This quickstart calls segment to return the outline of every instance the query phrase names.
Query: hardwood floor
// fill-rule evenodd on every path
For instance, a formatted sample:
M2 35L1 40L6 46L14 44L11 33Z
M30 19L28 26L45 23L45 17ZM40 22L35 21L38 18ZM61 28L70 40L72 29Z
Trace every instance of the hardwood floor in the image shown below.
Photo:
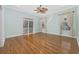
M62 54L67 53L79 53L79 51L77 41L75 38L72 38L60 36L48 34L42 33L35 33L37 34L32 34L27 36L27 35L10 38L7 38L5 42L5 46L1 48L0 49L0 53L3 54L53 54L53 53L57 54L61 54L64 53Z

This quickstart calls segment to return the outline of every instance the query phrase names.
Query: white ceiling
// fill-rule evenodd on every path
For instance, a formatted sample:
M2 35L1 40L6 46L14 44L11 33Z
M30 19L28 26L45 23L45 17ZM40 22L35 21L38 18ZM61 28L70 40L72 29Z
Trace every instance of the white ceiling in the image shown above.
M26 12L38 15L40 15L34 11L38 6L39 8L39 5L6 5L9 7L23 12ZM48 8L48 11L43 15L48 15L52 13L56 12L60 10L66 9L71 7L75 7L71 5L42 5Z

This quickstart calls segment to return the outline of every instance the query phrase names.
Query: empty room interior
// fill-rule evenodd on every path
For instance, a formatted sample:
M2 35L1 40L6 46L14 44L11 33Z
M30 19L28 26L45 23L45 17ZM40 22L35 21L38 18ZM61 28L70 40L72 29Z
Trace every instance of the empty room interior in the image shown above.
M0 26L0 54L78 54L79 52L79 6L77 5L0 5L0 23L1 21Z

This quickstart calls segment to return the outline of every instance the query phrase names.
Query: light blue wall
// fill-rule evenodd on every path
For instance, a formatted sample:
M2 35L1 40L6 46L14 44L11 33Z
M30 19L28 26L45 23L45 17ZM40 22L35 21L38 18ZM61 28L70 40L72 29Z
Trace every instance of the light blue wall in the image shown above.
M60 29L59 28L59 19L57 14L51 14L53 15L48 17L50 18L47 19L47 33L54 34L59 34Z
M70 8L66 10L63 10L59 12L54 13L50 15L48 15L47 24L47 33L59 35L60 33L60 21L59 14L61 14L68 11L73 11L74 9L75 13L73 15L73 26L72 24L73 27L74 35L77 36L77 21L76 17L77 19L76 11L76 7L72 7L74 8ZM65 34L64 33L64 35L65 35Z
M34 32L40 32L39 26L40 28L39 24L40 26L39 21L39 17L32 15L32 14L20 12L6 7L4 7L4 16L5 24L4 22L5 26L5 37L9 37L19 35L21 35L23 32L22 28L23 24L23 18L26 17L32 17L34 22Z
M40 18L36 17L35 18L34 22L34 26L33 30L34 28L34 33L41 32L40 23Z

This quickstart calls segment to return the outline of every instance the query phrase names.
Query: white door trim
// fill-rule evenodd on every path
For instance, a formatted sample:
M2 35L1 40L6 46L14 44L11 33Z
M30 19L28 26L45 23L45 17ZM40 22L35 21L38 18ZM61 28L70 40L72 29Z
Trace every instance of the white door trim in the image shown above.
M1 17L2 19L1 18L2 22L1 26L2 24L1 30L2 30L1 34L2 38L0 44L1 42L0 47L3 47L5 42L5 37L4 33L5 35L4 28L4 8L5 7L1 6Z

